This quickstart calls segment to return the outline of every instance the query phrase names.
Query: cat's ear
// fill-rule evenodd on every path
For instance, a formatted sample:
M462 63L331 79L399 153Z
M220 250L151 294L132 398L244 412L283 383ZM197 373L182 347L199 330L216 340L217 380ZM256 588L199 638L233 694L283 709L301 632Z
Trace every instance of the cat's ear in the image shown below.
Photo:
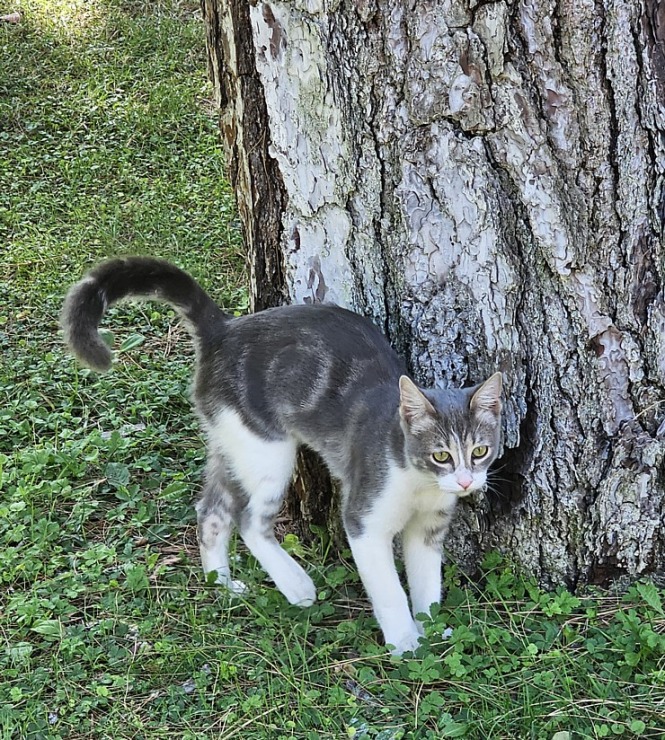
M472 397L470 404L471 411L476 412L489 412L497 416L501 413L502 406L501 397L503 381L501 372L497 372L477 388Z
M400 417L405 424L413 431L417 431L428 426L432 419L436 416L436 412L431 403L415 383L406 376L401 376L399 380L400 398L400 405L399 409Z

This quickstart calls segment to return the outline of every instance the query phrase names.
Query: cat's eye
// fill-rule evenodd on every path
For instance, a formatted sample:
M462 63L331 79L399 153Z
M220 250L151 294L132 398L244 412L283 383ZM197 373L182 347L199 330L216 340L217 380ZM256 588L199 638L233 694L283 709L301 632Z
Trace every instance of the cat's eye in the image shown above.
M473 448L471 455L473 459L478 459L482 458L486 456L488 452L488 447L483 445Z
M431 454L435 462L440 463L445 463L451 461L451 456L449 452L445 451L438 451Z

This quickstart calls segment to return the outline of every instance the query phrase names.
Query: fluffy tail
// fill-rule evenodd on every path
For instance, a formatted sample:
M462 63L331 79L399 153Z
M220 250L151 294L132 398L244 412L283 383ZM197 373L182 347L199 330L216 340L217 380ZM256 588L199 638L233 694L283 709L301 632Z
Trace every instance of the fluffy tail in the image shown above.
M129 257L105 262L95 268L69 290L62 311L61 320L66 342L72 352L83 364L100 371L108 370L111 365L112 353L98 332L98 326L108 307L125 297L161 300L172 305L183 318L195 339L201 339L230 317L224 314L193 278L175 266L163 260L144 257Z

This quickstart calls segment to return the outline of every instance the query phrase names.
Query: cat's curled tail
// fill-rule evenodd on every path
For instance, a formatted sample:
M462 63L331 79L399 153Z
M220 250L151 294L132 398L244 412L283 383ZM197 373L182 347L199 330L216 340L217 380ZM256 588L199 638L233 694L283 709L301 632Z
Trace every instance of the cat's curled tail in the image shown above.
M108 307L126 297L161 300L172 305L185 321L188 329L195 340L200 340L230 317L221 310L192 277L175 266L163 260L145 257L129 257L110 260L96 267L69 290L62 311L61 320L66 342L73 354L84 364L96 370L103 371L110 369L112 358L111 351L98 332L98 326Z

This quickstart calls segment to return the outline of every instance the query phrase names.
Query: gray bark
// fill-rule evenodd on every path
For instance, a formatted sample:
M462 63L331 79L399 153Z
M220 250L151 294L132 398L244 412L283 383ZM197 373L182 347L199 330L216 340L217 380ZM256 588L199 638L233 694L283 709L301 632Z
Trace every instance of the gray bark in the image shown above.
M546 583L602 582L618 574L636 575L665 568L665 395L665 315L663 226L665 217L665 8L655 0L483 0L300 0L247 4L237 0L204 0L211 65L250 257L255 308L282 301L332 301L369 315L407 357L416 379L424 385L459 385L481 380L499 368L507 379L503 465L488 495L461 507L448 544L450 558L471 569L484 549L500 548ZM299 491L315 497L304 508L313 511L325 483L303 478Z

